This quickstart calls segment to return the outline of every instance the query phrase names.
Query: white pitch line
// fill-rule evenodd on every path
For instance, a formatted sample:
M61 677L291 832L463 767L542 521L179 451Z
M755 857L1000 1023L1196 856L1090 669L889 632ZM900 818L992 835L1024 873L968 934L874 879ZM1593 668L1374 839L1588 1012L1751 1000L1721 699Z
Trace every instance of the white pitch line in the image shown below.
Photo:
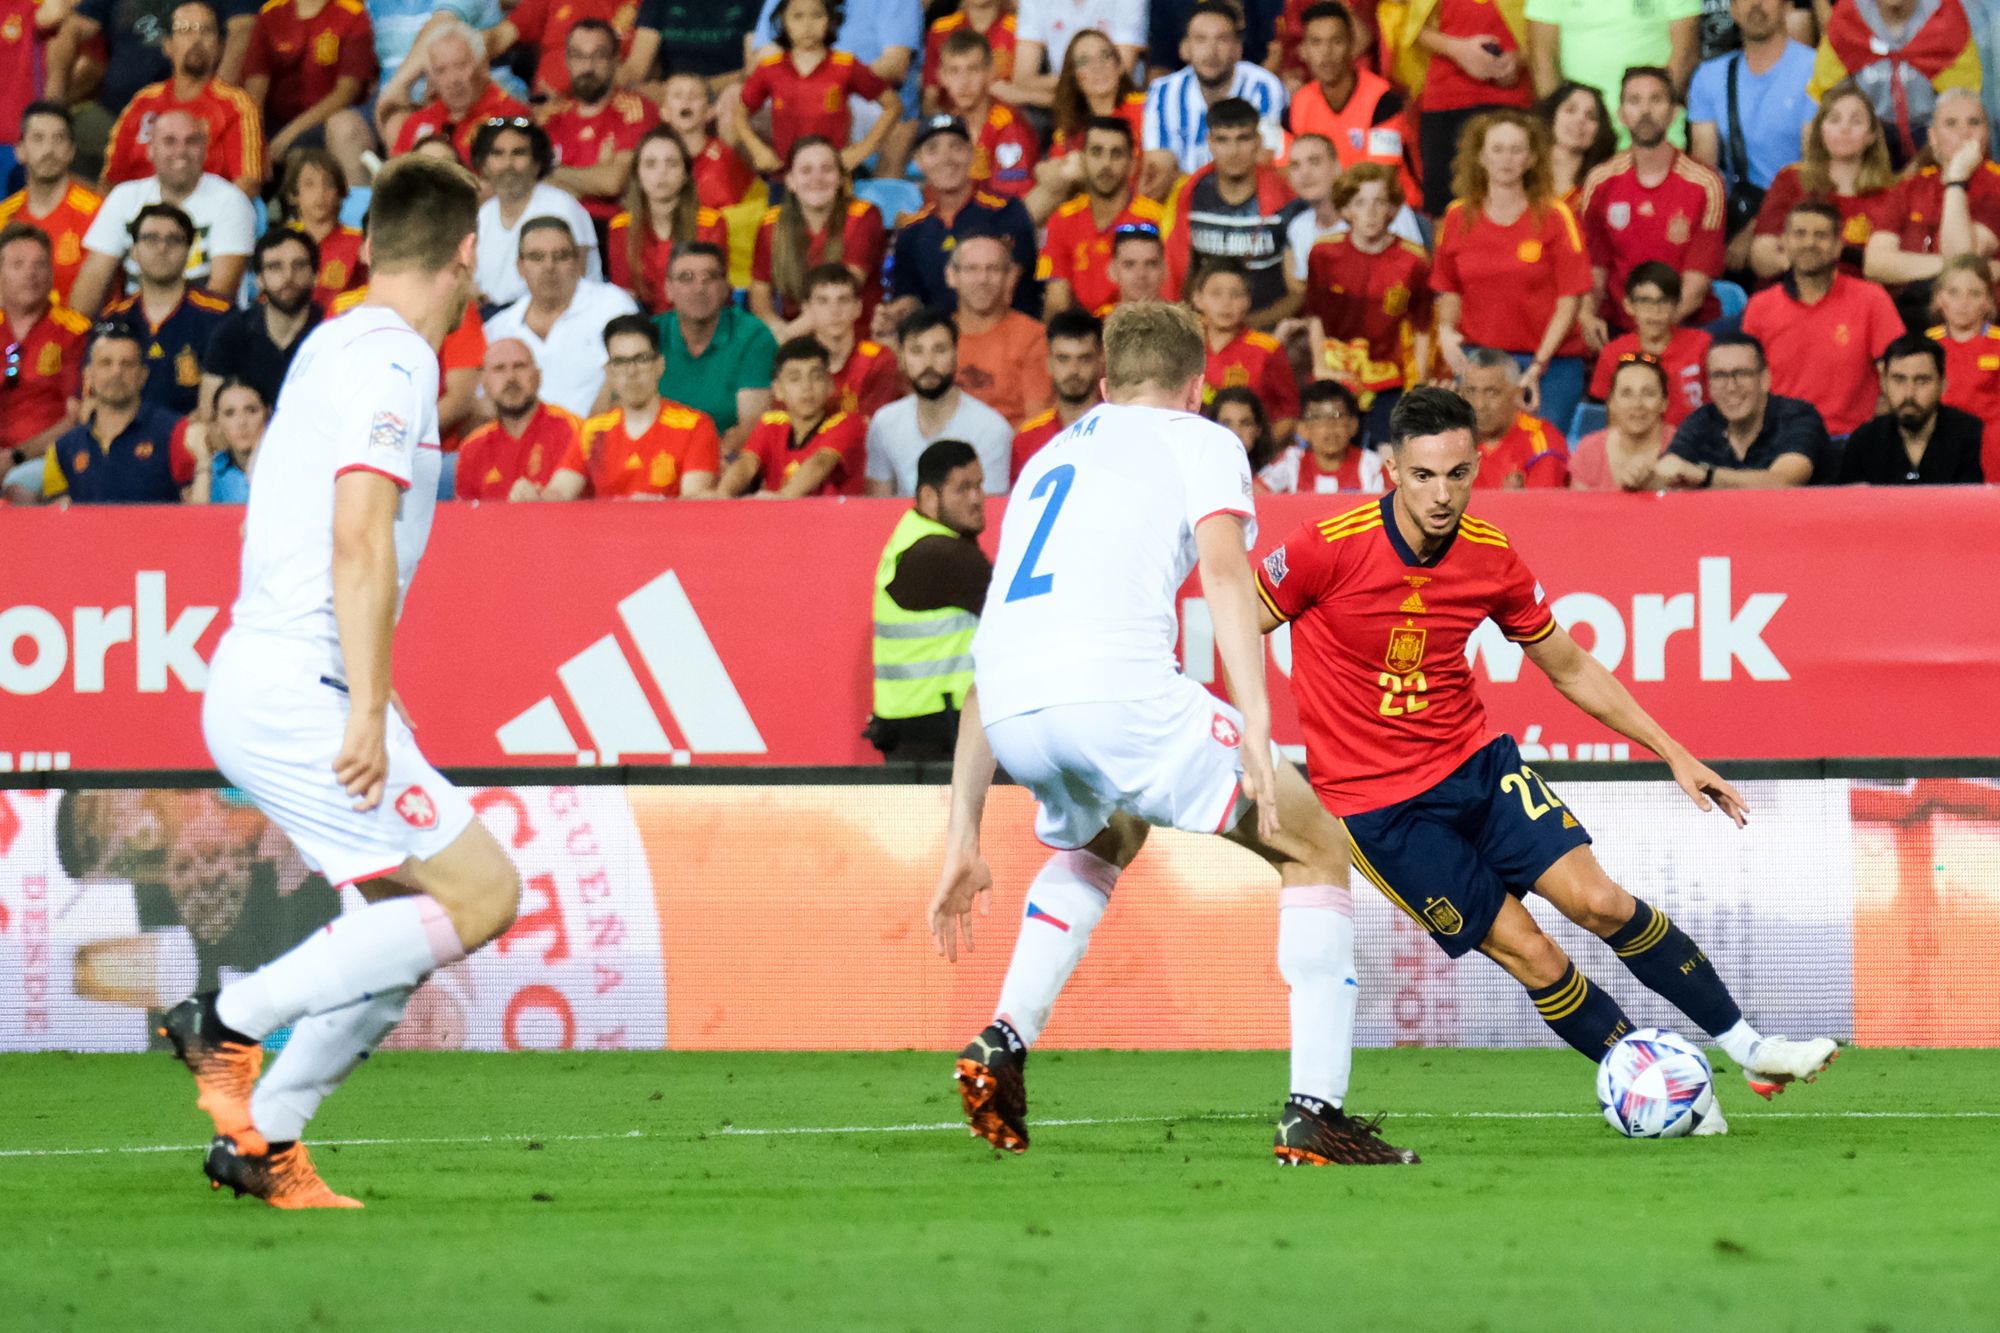
M640 1130L595 1134L491 1135L448 1137L378 1137L310 1140L313 1146L334 1147L373 1146L471 1146L510 1143L583 1143L666 1138L682 1141L697 1137L761 1137L815 1135L928 1133L965 1130L963 1120L874 1125L750 1127L728 1125L712 1131L667 1135ZM1743 1120L2000 1120L2000 1111L1748 1111ZM1033 1128L1268 1120L1264 1113L1215 1113L1174 1115L1035 1119ZM182 1143L122 1146L0 1149L0 1159L149 1154L198 1151L207 1145ZM1474 1111L1440 1112L1387 1112L1389 1120L1597 1120L1602 1113L1594 1111Z

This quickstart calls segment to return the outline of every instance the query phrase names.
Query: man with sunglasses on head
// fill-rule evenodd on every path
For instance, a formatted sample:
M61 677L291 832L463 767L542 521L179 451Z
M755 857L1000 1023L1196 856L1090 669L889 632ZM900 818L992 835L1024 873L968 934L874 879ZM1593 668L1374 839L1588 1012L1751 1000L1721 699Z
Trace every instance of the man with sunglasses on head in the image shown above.
M1045 309L1050 315L1073 306L1102 317L1118 297L1109 269L1115 235L1129 227L1151 227L1156 233L1165 213L1155 201L1134 195L1132 173L1135 145L1129 122L1115 117L1094 117L1086 124L1080 155L1084 190L1056 208L1049 220L1038 266L1038 276L1046 280Z
M28 223L13 222L0 229L0 358L5 380L0 380L0 471L30 468L20 479L8 478L8 488L32 495L38 488L38 473L32 470L42 455L68 425L67 401L78 394L80 362L88 320L53 299L52 246L46 234Z
M591 216L575 196L545 180L555 160L548 133L525 116L492 119L478 129L472 140L472 167L490 191L479 212L477 282L486 308L508 305L524 296L528 288L517 266L522 228L529 218L548 217L566 222L582 253L585 275L594 280L603 278L596 230Z

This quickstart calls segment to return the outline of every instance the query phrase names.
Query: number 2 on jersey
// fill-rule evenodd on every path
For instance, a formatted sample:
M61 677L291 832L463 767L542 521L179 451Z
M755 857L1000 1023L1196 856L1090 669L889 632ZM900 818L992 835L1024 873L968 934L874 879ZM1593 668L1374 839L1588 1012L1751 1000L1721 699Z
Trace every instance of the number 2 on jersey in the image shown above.
M1031 537L1004 600L1009 603L1042 595L1053 590L1053 574L1033 572L1074 480L1075 468L1070 464L1062 464L1050 469L1035 485L1029 495L1030 500L1040 499L1046 493L1052 493Z

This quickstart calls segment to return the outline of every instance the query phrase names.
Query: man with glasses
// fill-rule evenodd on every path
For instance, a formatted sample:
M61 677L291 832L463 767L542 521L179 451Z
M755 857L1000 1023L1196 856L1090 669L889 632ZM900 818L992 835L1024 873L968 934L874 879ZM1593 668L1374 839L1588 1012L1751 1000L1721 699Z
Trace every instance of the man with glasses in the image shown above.
M1457 391L1472 407L1480 464L1473 486L1483 488L1568 488L1568 443L1558 428L1524 410L1520 383L1521 369L1510 353L1490 348L1472 348L1466 353L1467 368L1457 381Z
M706 498L713 495L721 466L721 446L714 424L706 414L662 396L660 389L663 362L650 320L634 314L615 318L602 329L611 409L586 419L579 442L572 446L541 493L543 500L571 500L589 494L597 498Z
M1769 367L1763 343L1748 333L1724 333L1713 338L1706 362L1711 402L1691 413L1678 429L1658 470L1676 485L1690 488L1767 489L1807 485L1829 460L1831 448L1824 423L1812 403L1773 394Z
M638 311L629 292L583 276L583 258L569 224L552 217L532 217L521 228L518 267L528 293L492 317L484 326L488 342L511 337L527 343L544 375L544 398L583 418L595 409L604 385L603 329L613 317Z
M141 337L126 324L106 323L93 330L86 371L89 390L82 421L59 437L44 457L44 495L77 503L174 503L184 499L184 489L195 480L197 460L185 449L174 415L148 403L144 396L148 380L147 350Z
M1381 493L1386 489L1386 470L1382 456L1360 444L1362 415L1357 396L1347 386L1336 380L1315 380L1302 388L1297 433L1302 445L1282 450L1277 458L1257 475L1259 481L1278 494Z
M163 49L172 64L172 77L139 89L113 124L104 172L106 187L149 175L147 147L159 116L171 110L185 110L200 119L208 129L204 170L233 182L252 199L261 191L266 172L261 115L245 91L221 81L216 74L221 55L221 28L216 11L207 0L185 0L171 12L169 35Z
M1155 201L1134 195L1132 172L1135 146L1131 126L1123 118L1094 116L1085 126L1080 155L1084 190L1056 208L1049 220L1037 272L1046 281L1045 310L1051 314L1076 306L1101 318L1117 300L1117 292L1109 271L1114 236L1128 227L1152 228L1155 236L1165 213Z
M29 472L17 480L10 473L19 468L37 469L41 456L68 425L67 402L78 394L81 355L89 321L53 299L52 246L45 232L18 220L0 228L0 322L0 355L4 355L4 379L0 381L0 470L6 470L8 490L39 491L38 472Z
M303 339L324 318L312 295L319 267L318 247L307 233L281 228L266 232L259 240L253 258L259 289L259 302L246 309L230 312L214 332L202 361L202 415L211 414L221 385L231 377L255 388L267 404L276 402L280 388Z
M142 208L131 230L140 276L139 290L105 307L105 320L128 326L144 348L147 377L144 395L146 403L181 418L195 412L201 401L204 362L214 335L231 314L231 306L208 292L191 288L185 276L186 257L195 237L193 223L182 210L163 203Z
M541 108L541 122L553 146L555 163L546 183L574 194L599 228L608 228L610 220L624 208L624 197L641 138L660 121L660 112L640 94L614 87L618 63L618 36L611 24L599 19L581 19L570 28L566 43L567 95L553 98Z
M706 414L720 434L724 461L732 461L769 405L777 340L765 323L732 302L724 254L716 245L697 241L677 245L668 264L668 291L672 309L654 319L664 368L658 383L659 391Z

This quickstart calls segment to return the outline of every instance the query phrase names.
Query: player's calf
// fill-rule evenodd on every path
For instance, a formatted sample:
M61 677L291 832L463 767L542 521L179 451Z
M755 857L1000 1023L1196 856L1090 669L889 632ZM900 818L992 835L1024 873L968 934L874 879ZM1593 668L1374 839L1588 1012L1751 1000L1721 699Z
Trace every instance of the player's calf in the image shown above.
M1507 897L1480 949L1522 983L1542 1020L1571 1047L1595 1062L1633 1027L1617 1001L1577 970L1558 945L1546 935L1518 899Z

